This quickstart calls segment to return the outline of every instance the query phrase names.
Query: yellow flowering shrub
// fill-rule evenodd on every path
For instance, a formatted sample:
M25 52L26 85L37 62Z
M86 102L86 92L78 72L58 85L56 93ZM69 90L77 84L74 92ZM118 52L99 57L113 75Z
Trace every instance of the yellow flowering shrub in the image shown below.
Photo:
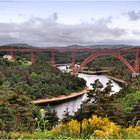
M84 119L82 122L82 136L87 137L85 136L89 136L91 135L98 138L115 138L113 137L117 138L121 138L120 129L121 128L114 123L110 121L108 120L110 119L98 117L94 115L93 114L92 118L88 119ZM55 134L53 135L59 135L61 134L65 136L79 137L80 131L80 123L76 120L71 120L71 121L65 124L61 124L58 128L55 128L51 131Z
M105 132L102 130L95 130L95 136L101 138L105 138L106 136Z
M76 120L71 120L71 121L65 124L61 124L59 127L60 128L53 128L51 132L55 135L60 135L61 134L65 136L69 136L78 137L80 132L80 123Z
M89 128L88 126L89 131L88 131L89 133L94 135L95 137L102 138L106 137L107 138L113 138L113 137L117 138L121 138L121 135L120 130L121 130L119 126L114 123L110 121L109 120L108 118L104 118L98 117L95 115L94 115L88 120L89 122Z
M61 131L57 126L56 128L52 128L51 133L52 131L53 135L57 135L61 133Z
M82 127L83 131L85 128L86 130L89 124L88 120L86 119L85 118L82 122Z
M126 128L126 130L125 130L128 136L129 135L132 136L130 135L135 135L140 136L140 126L134 126L136 127L129 126L131 127Z

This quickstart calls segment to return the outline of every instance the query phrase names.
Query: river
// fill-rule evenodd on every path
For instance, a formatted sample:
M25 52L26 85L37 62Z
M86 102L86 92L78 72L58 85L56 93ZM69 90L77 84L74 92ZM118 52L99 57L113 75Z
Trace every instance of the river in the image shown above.
M67 107L68 109L68 110L72 116L74 114L73 112L77 111L77 110L80 106L83 100L84 101L86 98L86 94L83 94L83 95L71 100L64 102L54 105L51 106L51 108L56 110L59 118L61 119L63 116L65 110L66 112ZM93 82L97 79L101 80L100 81L103 85L104 86L105 86L109 79L108 79L106 75L91 75L80 73L79 72L78 77L80 77L86 80L87 84L86 84L90 89L92 88L90 84L93 83L95 83ZM114 92L118 92L121 88L117 83L111 80L112 82L113 88L112 86L112 91L114 91L111 94L115 93ZM66 71L65 70L67 71L69 70L66 70L66 66L61 66L57 67L62 71Z

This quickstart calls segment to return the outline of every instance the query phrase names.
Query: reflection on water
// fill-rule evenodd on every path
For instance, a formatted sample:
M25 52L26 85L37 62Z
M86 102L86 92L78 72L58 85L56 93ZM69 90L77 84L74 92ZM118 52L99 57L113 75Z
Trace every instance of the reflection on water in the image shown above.
M81 96L66 102L65 102L55 105L52 106L52 109L55 109L57 112L59 118L61 119L64 116L62 116L66 110L68 107L68 109L71 115L72 113L73 115L73 112L77 111L77 110L80 106L83 100L84 101L86 98L86 94L85 94ZM109 79L104 75L89 75L81 73L77 75L79 76L77 77L80 77L86 80L87 84L88 87L91 88L91 85L89 84L94 83L95 80L97 79L101 80L100 81L103 85L104 86L105 86ZM112 89L114 92L118 92L121 88L118 84L111 80L112 81L112 85L113 85ZM67 66L60 66L59 69L63 71L65 71L66 70L67 72L66 67Z

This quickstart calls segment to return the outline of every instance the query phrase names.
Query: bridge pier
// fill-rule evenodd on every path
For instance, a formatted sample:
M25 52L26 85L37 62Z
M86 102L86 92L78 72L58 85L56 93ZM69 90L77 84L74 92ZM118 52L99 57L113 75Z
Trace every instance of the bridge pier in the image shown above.
M34 51L32 49L31 54L31 61L33 65L35 62Z
M52 54L51 63L52 67L55 63L54 58L54 48L52 48L51 52Z
M76 50L72 49L72 64L73 68L75 64L75 51Z
M14 53L11 49L10 54L12 58L13 61L14 59Z
M136 74L139 70L139 49L137 47L136 49L135 52L136 50L135 55L135 64L134 69L136 72Z

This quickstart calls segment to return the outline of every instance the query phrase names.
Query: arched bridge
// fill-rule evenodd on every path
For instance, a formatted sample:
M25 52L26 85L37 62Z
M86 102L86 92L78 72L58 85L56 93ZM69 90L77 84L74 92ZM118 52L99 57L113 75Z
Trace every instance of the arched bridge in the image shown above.
M31 62L34 63L35 63L35 57L34 53L37 52L51 52L51 64L54 65L55 63L55 58L54 53L55 51L60 52L71 52L72 54L72 65L74 66L75 64L75 52L90 52L90 54L81 64L78 68L74 67L73 66L72 72L75 74L76 74L82 70L86 64L87 64L95 58L99 56L103 56L110 55L114 57L123 63L126 67L132 74L134 76L138 75L139 71L139 54L140 48L104 48L100 49L88 48L60 48L56 47L58 48L0 48L0 52L9 52L11 55L13 60L14 58L14 53L17 52L30 52L31 54ZM123 53L127 53L134 52L135 52L135 55L134 66L131 66L129 62L122 56Z

